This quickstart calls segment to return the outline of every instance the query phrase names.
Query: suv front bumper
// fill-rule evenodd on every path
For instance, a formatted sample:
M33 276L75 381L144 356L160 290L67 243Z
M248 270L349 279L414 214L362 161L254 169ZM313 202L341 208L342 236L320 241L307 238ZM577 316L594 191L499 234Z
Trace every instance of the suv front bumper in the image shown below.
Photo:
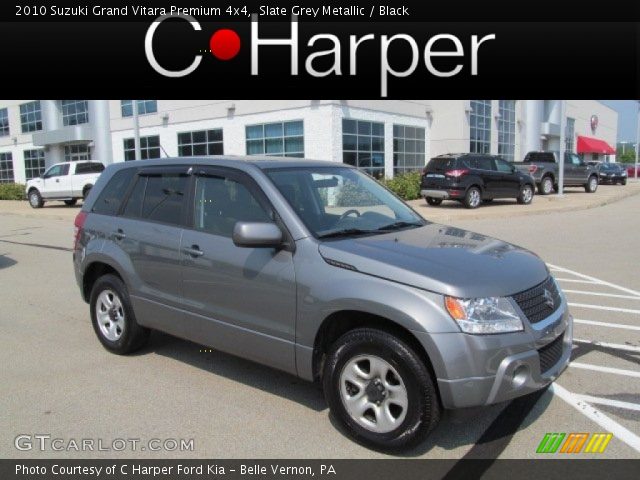
M564 299L563 304L555 313L534 327L528 325L524 332L501 335L470 335L462 333L424 334L417 334L428 353L437 348L437 354L430 354L436 374L439 391L443 406L450 409L482 406L501 402L531 393L545 387L557 378L567 366L571 356L573 337L573 322ZM562 349L558 359L552 364L547 366L545 371L541 370L541 351L562 336Z

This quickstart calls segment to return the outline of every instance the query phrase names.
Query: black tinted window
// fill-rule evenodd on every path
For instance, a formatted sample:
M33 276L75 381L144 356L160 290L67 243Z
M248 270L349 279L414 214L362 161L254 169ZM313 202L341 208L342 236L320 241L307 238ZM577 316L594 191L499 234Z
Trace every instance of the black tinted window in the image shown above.
M127 217L132 217L136 218L141 216L142 204L147 184L148 177L144 176L138 177L135 185L128 199L124 210L123 215Z
M94 163L79 163L76 165L75 174L99 173L103 171L105 167L102 163L92 162Z
M497 169L499 172L508 173L512 173L512 165L505 161L500 159L496 159L495 161L496 163Z
M108 215L115 215L118 211L131 180L135 171L134 169L125 169L116 173L107 184L100 194L92 209L93 212Z
M231 237L235 223L239 221L254 222L269 222L273 221L271 217L247 187L243 184L234 180L220 176L197 177L196 183L195 196L194 222L195 228L206 231L213 234Z
M185 198L188 178L186 175L168 174L148 177L142 208L142 218L172 224L181 224L182 209L185 203Z
M477 157L475 160L477 166L474 168L477 168L483 170L495 170L494 161L492 158L488 157Z
M434 170L438 171L450 169L455 169L457 165L457 159L448 157L449 158L436 158L431 159L428 164L427 167L428 170Z

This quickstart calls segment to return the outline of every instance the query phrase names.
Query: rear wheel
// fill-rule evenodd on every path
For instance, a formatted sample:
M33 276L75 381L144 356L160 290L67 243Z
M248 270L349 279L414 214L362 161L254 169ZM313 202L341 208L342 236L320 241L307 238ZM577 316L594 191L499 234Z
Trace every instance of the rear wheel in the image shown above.
M534 193L533 192L533 186L529 184L526 184L521 187L519 194L516 201L520 204L530 204L532 201Z
M408 344L391 334L377 329L359 328L346 333L337 340L329 351L323 370L323 386L325 397L332 413L339 422L355 439L367 444L386 449L404 448L420 441L435 427L440 417L440 407L433 380L428 369L422 360Z
M554 184L553 179L549 176L545 176L541 181L538 187L538 190L539 194L544 195L548 195L552 192Z
M77 201L77 199L73 198L75 199L64 200L64 203L68 206L72 206L76 205Z
M595 193L597 189L598 185L598 180L597 176L593 175L588 179L586 186L585 184L585 191L588 193Z
M86 199L92 187L91 185L86 185L88 186L85 186L82 193L83 195L83 199Z
M29 203L32 208L41 208L44 204L44 202L39 191L36 189L32 189L29 193Z
M464 202L465 207L471 209L475 209L480 205L481 201L481 193L479 188L475 186L471 186L467 191L465 195Z
M443 200L444 199L432 197L425 197L428 204L432 206L437 206L441 204L442 204Z
M105 348L113 353L120 354L130 353L140 348L148 340L149 330L138 325L128 294L126 287L120 278L112 274L108 274L101 277L96 281L91 291L90 302L91 317L94 330L100 341Z

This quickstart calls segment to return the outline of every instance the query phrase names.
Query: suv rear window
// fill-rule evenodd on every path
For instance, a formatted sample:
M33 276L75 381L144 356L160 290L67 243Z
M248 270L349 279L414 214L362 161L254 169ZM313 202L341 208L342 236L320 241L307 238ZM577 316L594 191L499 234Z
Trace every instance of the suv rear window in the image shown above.
M101 173L105 168L103 164L98 162L93 162L89 163L77 163L76 165L75 174Z
M116 173L109 181L100 194L92 209L92 212L107 215L116 215L133 176L136 170L132 168L127 168Z
M427 165L427 170L434 171L442 171L451 169L455 169L457 165L457 158L453 157L436 157L431 159Z

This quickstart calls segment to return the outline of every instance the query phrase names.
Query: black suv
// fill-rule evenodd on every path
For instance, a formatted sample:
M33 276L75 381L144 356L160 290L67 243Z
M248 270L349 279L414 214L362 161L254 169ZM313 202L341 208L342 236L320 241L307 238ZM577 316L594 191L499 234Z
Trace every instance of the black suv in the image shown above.
M441 204L444 199L461 201L468 208L477 208L483 201L487 202L497 198L516 198L519 204L531 204L534 192L534 181L531 176L519 171L510 163L498 157L484 154L447 154L432 158L423 171L421 183L421 194L426 200L429 205L436 206Z

